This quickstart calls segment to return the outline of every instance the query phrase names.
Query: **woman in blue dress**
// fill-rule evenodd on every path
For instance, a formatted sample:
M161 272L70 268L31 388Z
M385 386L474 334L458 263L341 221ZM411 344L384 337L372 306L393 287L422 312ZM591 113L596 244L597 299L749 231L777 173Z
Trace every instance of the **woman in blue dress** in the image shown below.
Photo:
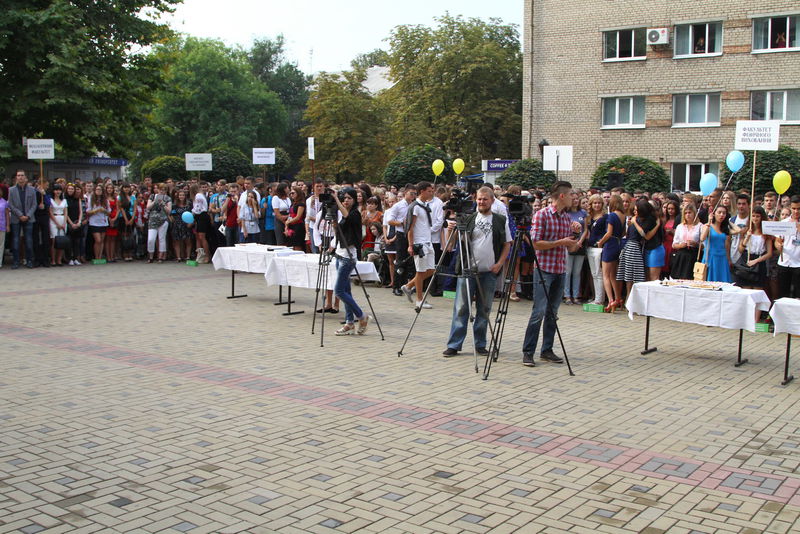
M625 216L623 212L623 201L619 195L613 194L609 200L609 212L606 219L607 227L605 235L597 242L597 246L602 247L601 262L605 292L608 298L609 304L605 311L612 311L623 304L622 295L622 285L616 279L619 258L622 247L622 239L625 230L624 225Z
M729 214L728 209L720 203L716 208L711 222L704 225L701 231L701 240L704 244L705 248L704 261L707 266L707 281L726 282L732 282L730 270L730 251L731 241L728 222Z

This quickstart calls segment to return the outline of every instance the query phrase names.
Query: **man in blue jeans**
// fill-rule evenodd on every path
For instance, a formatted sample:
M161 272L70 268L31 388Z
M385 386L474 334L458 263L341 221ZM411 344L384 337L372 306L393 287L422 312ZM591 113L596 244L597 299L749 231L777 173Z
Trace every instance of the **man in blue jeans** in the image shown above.
M18 269L20 262L19 244L20 238L20 231L24 232L26 266L32 269L34 256L33 247L33 240L35 213L37 206L35 189L29 186L25 171L17 170L15 178L17 184L9 189L8 205L10 212L10 221L12 236L11 246L13 255L12 269Z
M544 321L541 359L555 363L563 363L563 359L555 354L552 349L556 330L556 315L561 301L565 279L567 251L576 251L579 243L572 236L575 227L566 211L572 204L572 187L569 182L559 181L552 186L550 197L550 204L536 213L532 219L531 241L536 253L539 268L534 271L534 301L533 308L525 334L523 345L523 365L531 367L535 366L534 355L538 342L540 328Z
M503 267L507 259L512 240L505 216L491 212L491 208L495 197L492 188L482 187L476 194L477 211L466 218L466 229L471 253L477 272L475 279L458 278L450 334L443 356L448 357L456 356L460 351L467 332L471 303L467 297L467 286L469 285L469 294L476 299L476 312L473 327L474 348L477 354L484 355L488 354L486 337L488 322L498 274L502 272ZM451 233L456 231L456 222L450 219L447 230L448 238ZM476 291L478 283L481 291ZM461 264L457 261L457 270Z

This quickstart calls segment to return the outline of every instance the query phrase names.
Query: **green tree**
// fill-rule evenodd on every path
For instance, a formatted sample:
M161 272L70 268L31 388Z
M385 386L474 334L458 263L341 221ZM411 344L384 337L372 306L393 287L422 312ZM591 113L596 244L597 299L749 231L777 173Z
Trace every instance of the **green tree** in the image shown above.
M504 187L511 185L517 185L524 189L531 190L539 187L548 189L556 182L556 176L554 172L543 170L543 166L541 161L537 159L525 159L517 162L508 167L497 179L497 183Z
M612 159L599 166L592 177L591 183L592 187L606 187L609 173L617 173L623 175L623 187L629 191L640 190L648 192L664 192L670 190L670 180L665 170L654 161L644 158L627 155Z
M387 67L389 64L389 54L385 51L381 49L374 49L373 51L366 53L357 55L356 58L351 61L351 68L354 70L365 70L373 66L378 66Z
M153 182L162 182L169 178L176 180L185 180L188 175L185 169L185 159L174 156L159 156L143 163L141 167L141 173L143 177L148 176L152 178Z
M158 22L159 16L172 11L178 0L131 0L124 2L47 0L5 0L0 11L0 114L0 157L23 157L22 136L54 138L60 147L59 157L92 155L97 149L127 157L139 144L141 131L147 128L152 117L147 111L152 105L155 92L161 86L162 68L159 58L146 52L147 48L166 39L171 33L165 24Z
M315 137L315 174L333 176L337 181L348 180L358 180L377 181L382 173L388 159L385 144L385 111L379 104L362 86L363 79L350 71L341 75L322 73L315 80L315 89L311 94L305 116L308 125L301 132L306 136ZM309 163L306 159L304 166L304 174L309 176Z
M394 86L386 91L385 97L393 110L392 135L394 146L416 146L427 143L440 147L453 157L462 157L472 169L477 168L482 159L519 157L521 143L522 61L519 35L515 26L503 24L500 19L465 19L447 14L434 20L439 24L434 28L417 25L397 26L390 35L389 65Z
M237 149L226 146L214 147L209 151L212 155L212 171L206 171L202 173L203 178L207 180L214 180L225 179L230 182L238 176L247 176L253 174L253 169L252 160L241 151Z
M442 150L429 145L420 147L405 149L389 162L383 176L383 180L386 184L401 187L408 183L416 184L421 181L427 181L441 183L453 183L455 175L452 169L452 161ZM445 169L438 178L433 174L432 165L437 158L445 162Z
M238 49L229 49L219 41L191 38L162 48L156 53L170 62L170 67L166 73L167 88L159 94L160 103L155 112L156 117L165 127L158 135L155 149L161 153L205 152L209 147L225 145L249 154L253 146L277 146L284 137L287 127L286 112L277 94L269 90L253 74L245 54Z
M780 145L779 151L759 151L756 160L756 194L761 194L774 190L773 177L778 171L785 170L792 176L792 184L785 194L793 195L800 194L800 151L785 145ZM753 151L743 151L745 158L745 164L736 174L733 180L731 188L737 190L742 189L750 191L752 185ZM720 168L720 178L724 185L730 176L730 171L724 163Z

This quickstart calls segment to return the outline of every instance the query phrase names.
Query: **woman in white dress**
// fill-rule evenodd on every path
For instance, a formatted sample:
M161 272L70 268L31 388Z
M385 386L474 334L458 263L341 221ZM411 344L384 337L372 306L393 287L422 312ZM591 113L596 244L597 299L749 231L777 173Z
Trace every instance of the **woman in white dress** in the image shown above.
M50 210L50 219L49 223L51 240L51 265L59 266L63 265L64 249L55 249L55 237L61 235L66 235L66 214L67 202L63 194L63 190L61 185L57 184L53 186Z

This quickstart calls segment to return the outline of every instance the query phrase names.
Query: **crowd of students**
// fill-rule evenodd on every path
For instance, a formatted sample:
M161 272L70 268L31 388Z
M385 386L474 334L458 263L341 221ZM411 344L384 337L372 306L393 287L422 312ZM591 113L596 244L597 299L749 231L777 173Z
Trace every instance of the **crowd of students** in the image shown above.
M217 247L249 242L290 246L298 250L316 252L321 244L320 196L328 187L322 180L269 183L249 176L209 183L199 180L154 182L146 177L141 184L115 183L108 179L91 182L34 179L29 186L24 171L17 171L13 187L0 183L0 242L11 231L12 267L80 265L91 260L164 262L194 260L207 264ZM773 192L750 199L748 193L717 190L707 197L690 193L630 192L621 189L574 191L568 213L580 248L568 254L563 303L594 302L611 311L621 307L632 283L666 277L691 279L697 261L707 265L707 280L736 282L740 286L765 289L772 299L782 296L800 297L800 231L793 236L777 237L763 233L762 221L800 220L800 197L780 196ZM359 248L362 258L382 262L385 286L392 287L396 295L403 295L415 271L405 233L405 216L410 205L425 207L430 220L432 261L439 262L444 222L450 215L444 207L451 195L451 186L432 187L429 199L417 199L417 187L358 184L344 184L355 188L363 235ZM496 196L492 209L507 216L512 236L519 226L506 207L512 194L526 197L526 218L548 204L548 197L543 190L522 191L518 186L494 187ZM531 298L533 255L530 240L525 236L513 277L517 284L511 299ZM437 296L452 283L434 278L430 294Z

